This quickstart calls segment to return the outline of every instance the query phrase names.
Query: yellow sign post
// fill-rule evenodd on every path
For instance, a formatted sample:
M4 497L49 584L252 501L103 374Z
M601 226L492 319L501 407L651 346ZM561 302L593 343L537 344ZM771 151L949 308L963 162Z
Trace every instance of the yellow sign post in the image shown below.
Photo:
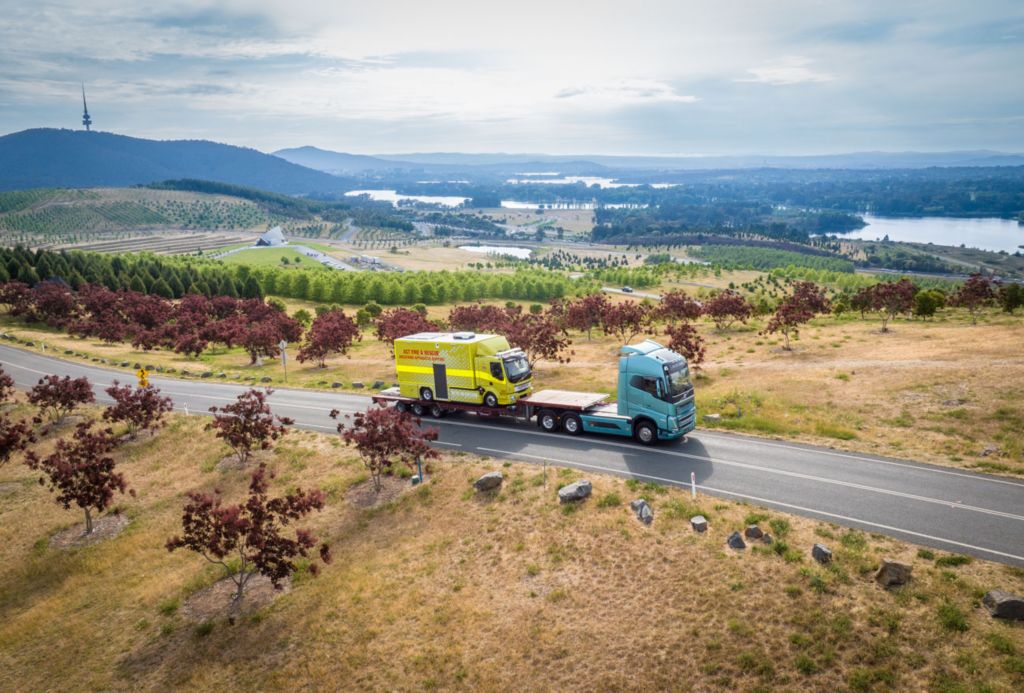
M145 368L140 368L136 373L138 380L138 386L143 389L149 385L148 381L148 377L149 373Z

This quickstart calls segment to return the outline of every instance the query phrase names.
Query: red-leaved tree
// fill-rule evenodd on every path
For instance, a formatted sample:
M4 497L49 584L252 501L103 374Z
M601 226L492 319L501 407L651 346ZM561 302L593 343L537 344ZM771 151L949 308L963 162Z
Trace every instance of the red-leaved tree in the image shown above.
M241 607L245 588L251 578L258 573L266 576L277 590L297 569L296 558L307 558L319 540L307 530L296 528L294 538L285 535L285 527L315 510L324 508L324 493L319 490L306 491L299 489L282 497L269 498L268 472L262 463L252 474L247 502L236 505L224 505L220 490L215 490L212 494L190 493L182 515L183 535L171 537L165 545L169 552L183 547L198 553L210 562L224 567L236 588L231 603L231 623ZM326 564L331 562L328 544L320 544L319 557ZM308 570L315 575L318 571L318 564L311 563Z
M655 317L670 323L685 322L698 319L703 314L703 307L701 303L682 290L672 290L664 294L654 312Z
M605 334L614 334L618 336L620 342L624 345L628 344L632 339L645 330L650 324L652 312L649 306L645 304L631 301L624 301L617 303L611 304L605 312L602 319L602 328Z
M39 380L37 384L28 392L28 402L40 408L40 416L35 417L37 422L41 422L43 414L52 423L59 421L70 414L80 405L94 402L95 400L91 385L85 376L73 379L69 376L60 377L56 375L49 375Z
M569 362L571 353L566 353L571 343L555 318L549 313L537 314L516 311L509 311L508 321L498 331L508 338L511 346L522 348L532 369L541 360L556 361L560 363Z
M253 451L258 449L265 450L271 447L272 442L284 436L287 431L286 426L295 423L291 418L275 416L266 400L272 390L263 391L251 389L238 396L235 402L219 408L215 406L208 409L213 415L213 420L207 424L206 429L215 431L217 437L223 439L233 450L241 465L246 465Z
M346 354L348 350L357 340L361 340L362 335L355 321L340 310L329 310L316 317L306 335L306 342L299 351L297 357L300 362L311 361L316 361L321 368L326 367L326 359L333 354Z
M354 446L362 458L366 469L370 472L376 493L381 490L381 475L400 462L411 468L418 458L422 460L437 457L437 452L428 442L438 438L438 430L434 428L421 429L419 419L394 407L382 405L344 417L351 420L351 425L346 427L344 422L338 424L337 429L345 443ZM332 409L330 417L337 419L339 412Z
M682 323L671 324L666 327L666 335L670 337L669 348L684 356L691 368L697 369L703 361L706 353L704 342L696 328L689 323L681 322Z
M563 313L566 326L572 329L586 332L588 341L592 339L592 330L601 325L605 314L611 305L604 293L593 293L569 302L564 307Z
M903 278L896 282L881 282L862 289L858 292L855 303L859 306L866 305L869 309L880 312L882 321L882 332L888 332L887 323L897 315L911 312L914 307L917 288L909 279Z
M129 436L133 441L141 430L150 430L154 431L162 426L164 416L174 408L170 397L161 397L159 389L149 385L145 387L135 387L128 384L121 387L116 379L106 393L115 400L103 413L103 420L126 423Z
M5 403L13 396L15 389L15 384L12 377L0 368L0 403Z
M763 334L781 332L785 340L784 349L791 350L790 334L799 335L799 326L808 322L818 314L829 311L830 304L822 289L812 282L804 281L797 281L794 286L793 293L781 303L765 328Z
M452 330L461 331L472 331L501 332L508 322L509 314L505 309L492 305L468 304L453 307L448 316L448 322Z
M28 445L35 441L31 428L26 421L16 421L4 413L0 418L0 467L6 464L15 453L26 450Z
M116 471L115 460L109 455L119 444L110 429L91 430L92 422L83 422L77 426L71 441L64 439L58 440L54 452L45 458L40 458L32 451L27 452L25 462L27 466L44 474L39 481L40 485L46 485L57 494L56 501L67 510L74 504L84 510L86 527L85 534L90 534L93 530L92 510L102 512L109 507L116 492L135 494L128 487L123 475Z
M978 312L984 307L992 305L997 297L996 284L991 278L976 272L968 278L951 297L949 301L950 305L966 308L972 317L972 324L976 324Z
M395 339L418 333L435 331L437 327L426 319L417 311L404 308L395 308L381 313L375 320L377 339L387 344L392 352Z
M728 289L715 295L703 304L704 314L708 315L714 322L717 329L721 331L729 328L736 322L745 323L753 313L753 309L749 302L738 292Z

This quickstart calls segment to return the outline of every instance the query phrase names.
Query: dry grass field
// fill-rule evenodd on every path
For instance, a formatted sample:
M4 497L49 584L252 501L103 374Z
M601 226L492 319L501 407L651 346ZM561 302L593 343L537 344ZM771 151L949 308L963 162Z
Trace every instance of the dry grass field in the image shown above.
M230 626L222 618L204 621L193 615L198 592L224 578L222 572L189 552L167 553L163 543L178 530L185 492L219 487L233 501L245 491L246 471L216 469L227 448L202 429L203 421L176 415L162 434L114 453L136 496L115 499L130 524L117 536L80 548L55 548L49 538L81 521L79 510L62 510L17 459L0 470L0 688L4 691L221 689L446 690L1019 690L1024 686L1024 625L993 621L978 601L992 587L1024 592L1024 570L936 553L890 539L729 502L605 476L592 476L594 496L578 505L559 506L556 488L581 476L573 470L529 466L454 454L436 463L427 483L374 510L357 509L345 499L367 478L360 461L333 436L294 431L265 459L276 473L273 493L298 486L322 488L329 498L325 511L302 523L331 543L335 561L314 578L302 569L289 590ZM883 556L913 563L913 581L887 592L872 581L871 572ZM735 551L724 546L726 535L754 521L775 536L776 544ZM496 468L507 476L499 494L474 493L470 481ZM655 523L647 528L634 518L627 503L643 495L655 509ZM836 560L827 568L809 558L811 544L821 541L832 547ZM709 518L709 532L696 535L687 520L699 511Z
M594 227L594 214L592 210L569 210L545 209L538 213L534 210L523 210L500 208L488 208L479 211L494 222L512 226L529 227L534 228L540 223L547 221L552 223L545 225L545 232L552 237L555 233L554 228L560 226L570 235L579 235L588 234Z

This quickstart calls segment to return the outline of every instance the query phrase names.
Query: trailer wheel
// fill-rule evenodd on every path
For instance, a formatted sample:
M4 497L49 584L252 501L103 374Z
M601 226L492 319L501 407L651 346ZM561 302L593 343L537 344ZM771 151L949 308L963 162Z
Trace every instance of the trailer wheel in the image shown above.
M430 408L430 415L434 418L441 418L445 415L445 411L440 405L435 403Z
M567 434L575 436L580 435L583 431L582 421L578 415L570 412L564 415L561 422L562 428Z
M653 445L657 440L657 429L650 421L641 421L636 426L634 430L634 435L637 441L645 445Z
M417 417L422 417L425 412L425 408L422 404L418 403L413 403L410 407L412 413Z
M434 392L429 388L425 387L420 389L420 399L427 401L434 401Z
M395 409L403 413L407 411L408 407L407 403L399 401L395 405Z
M492 392L487 392L484 397L484 402L485 406L493 408L499 406L498 397Z
M559 419L556 413L551 410L543 410L538 415L538 424L545 432L556 432L559 428Z

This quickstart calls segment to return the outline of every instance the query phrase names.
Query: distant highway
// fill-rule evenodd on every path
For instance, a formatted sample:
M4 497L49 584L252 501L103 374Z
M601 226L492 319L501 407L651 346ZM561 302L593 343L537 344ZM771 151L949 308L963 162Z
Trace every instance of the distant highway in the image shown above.
M688 486L693 472L700 493L741 500L787 512L883 534L936 548L1024 567L1024 481L907 461L717 432L697 431L681 443L644 447L624 438L543 433L532 424L481 420L466 414L428 422L440 429L439 447L498 458L574 467L585 473L605 473L676 486ZM101 403L110 401L103 391L114 379L134 383L132 374L53 358L0 344L0 363L20 388L28 388L45 374L88 376ZM365 409L370 403L367 396L283 389L275 390L270 400L275 412L294 418L298 427L333 433L336 424L327 414L334 407L347 414ZM155 377L150 380L174 401L176 410L196 414L231 401L248 386L219 382L179 380Z

